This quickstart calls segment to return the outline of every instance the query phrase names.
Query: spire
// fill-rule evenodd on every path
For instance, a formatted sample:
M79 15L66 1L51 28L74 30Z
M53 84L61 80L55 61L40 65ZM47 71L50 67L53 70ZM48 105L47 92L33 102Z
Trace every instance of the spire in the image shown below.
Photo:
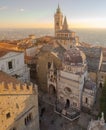
M58 3L57 13L61 13L60 6L59 8L59 4Z
M66 16L64 17L64 21L62 29L64 30L68 30L68 26Z
M60 9L59 4L58 2L58 9Z

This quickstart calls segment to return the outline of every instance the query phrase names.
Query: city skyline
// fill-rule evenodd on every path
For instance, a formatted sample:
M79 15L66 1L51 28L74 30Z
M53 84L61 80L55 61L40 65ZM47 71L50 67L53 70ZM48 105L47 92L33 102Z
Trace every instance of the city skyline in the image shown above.
M56 0L54 1L50 0L46 0L45 2L34 0L17 0L19 1L13 0L7 0L3 1L0 1L0 24L0 28L53 28L54 26L54 21L53 17L58 5L58 3L64 16L66 16L68 21L69 27L76 28L106 28L106 19L105 15L106 9L105 10L106 1L104 0L100 1L94 0L84 1L86 0L66 0L68 1L62 0Z

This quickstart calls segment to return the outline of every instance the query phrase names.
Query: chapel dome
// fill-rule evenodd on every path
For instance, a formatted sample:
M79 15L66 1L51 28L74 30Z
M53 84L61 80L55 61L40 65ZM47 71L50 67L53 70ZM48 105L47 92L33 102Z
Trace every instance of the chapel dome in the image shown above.
M63 60L64 64L71 65L80 65L85 63L86 61L86 57L84 53L77 48L75 47L73 47L71 48L64 53L64 55Z

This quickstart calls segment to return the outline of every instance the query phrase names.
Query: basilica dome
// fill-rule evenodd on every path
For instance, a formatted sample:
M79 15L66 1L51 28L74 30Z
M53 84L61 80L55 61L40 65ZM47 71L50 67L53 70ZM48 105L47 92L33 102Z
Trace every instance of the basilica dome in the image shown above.
M84 53L77 48L76 47L72 47L74 48L71 48L64 53L64 55L63 60L64 64L71 65L81 65L85 63L86 63L86 57Z

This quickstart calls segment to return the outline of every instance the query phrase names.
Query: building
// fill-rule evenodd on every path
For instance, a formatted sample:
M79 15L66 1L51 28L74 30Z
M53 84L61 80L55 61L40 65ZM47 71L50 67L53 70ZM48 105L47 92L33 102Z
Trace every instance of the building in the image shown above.
M47 75L48 73L53 60L55 66L55 70L56 69L60 67L61 65L61 60L53 54L50 52L50 47L48 52L48 46L46 46L47 48L47 50L45 50L45 45L43 49L42 47L42 51L40 51L40 52L36 57L36 71L35 76L36 74L36 80L38 85L40 89L47 92L48 90L47 85L48 85L47 81L48 83L47 78L48 80Z
M106 124L104 118L104 113L102 113L101 116L101 118L97 120L91 120L90 122L87 130L106 130Z
M26 64L24 62L24 52L17 51L11 50L7 50L3 48L2 50L0 47L0 70L2 70L2 71L7 73L19 79L20 80L22 80L24 82L30 82L30 71Z
M91 80L86 80L83 87L82 100L82 110L87 111L88 111L93 108L93 106L96 100L96 94L97 88L96 87L96 83Z
M86 57L82 51L75 47L74 47L72 48L71 48L64 53L62 61L62 67L60 67L57 71L57 73L55 73L52 63L50 70L48 74L48 89L49 93L53 94L54 92L54 97L56 94L58 105L57 103L57 107L60 106L62 106L58 108L60 112L64 110L68 112L64 115L67 115L67 113L72 113L70 112L69 112L72 108L80 111L81 110L84 108L90 110L91 110L94 104L96 95L96 84L88 78L87 66ZM67 116L69 116L70 114Z
M88 66L88 70L89 76L92 80L98 84L99 76L98 78L100 70L103 57L102 50L101 48L95 47L90 47L78 46L78 48L82 51L83 51L86 56L86 58Z
M0 130L39 130L39 123L38 106L38 95L37 86L32 84L25 84L22 82L21 82L15 78L1 71L0 72Z
M36 39L35 35L29 35L29 37L22 39L14 41L9 41L1 42L0 44L0 48L6 49L9 50L20 51L24 52L25 57L24 58L26 64L33 64L34 62L34 58L37 53L38 53L39 49L39 45L35 45L36 43Z
M69 30L67 22L67 19L65 15L64 20L63 22L63 15L59 6L58 4L58 7L54 16L54 22L55 36L56 41L60 43L65 49L69 49L71 47L79 44L79 40L78 36L75 35L75 32L74 32L70 30Z
M103 56L102 57L102 61L98 75L98 83L100 87L103 87L104 83L106 80L106 48L102 49Z

